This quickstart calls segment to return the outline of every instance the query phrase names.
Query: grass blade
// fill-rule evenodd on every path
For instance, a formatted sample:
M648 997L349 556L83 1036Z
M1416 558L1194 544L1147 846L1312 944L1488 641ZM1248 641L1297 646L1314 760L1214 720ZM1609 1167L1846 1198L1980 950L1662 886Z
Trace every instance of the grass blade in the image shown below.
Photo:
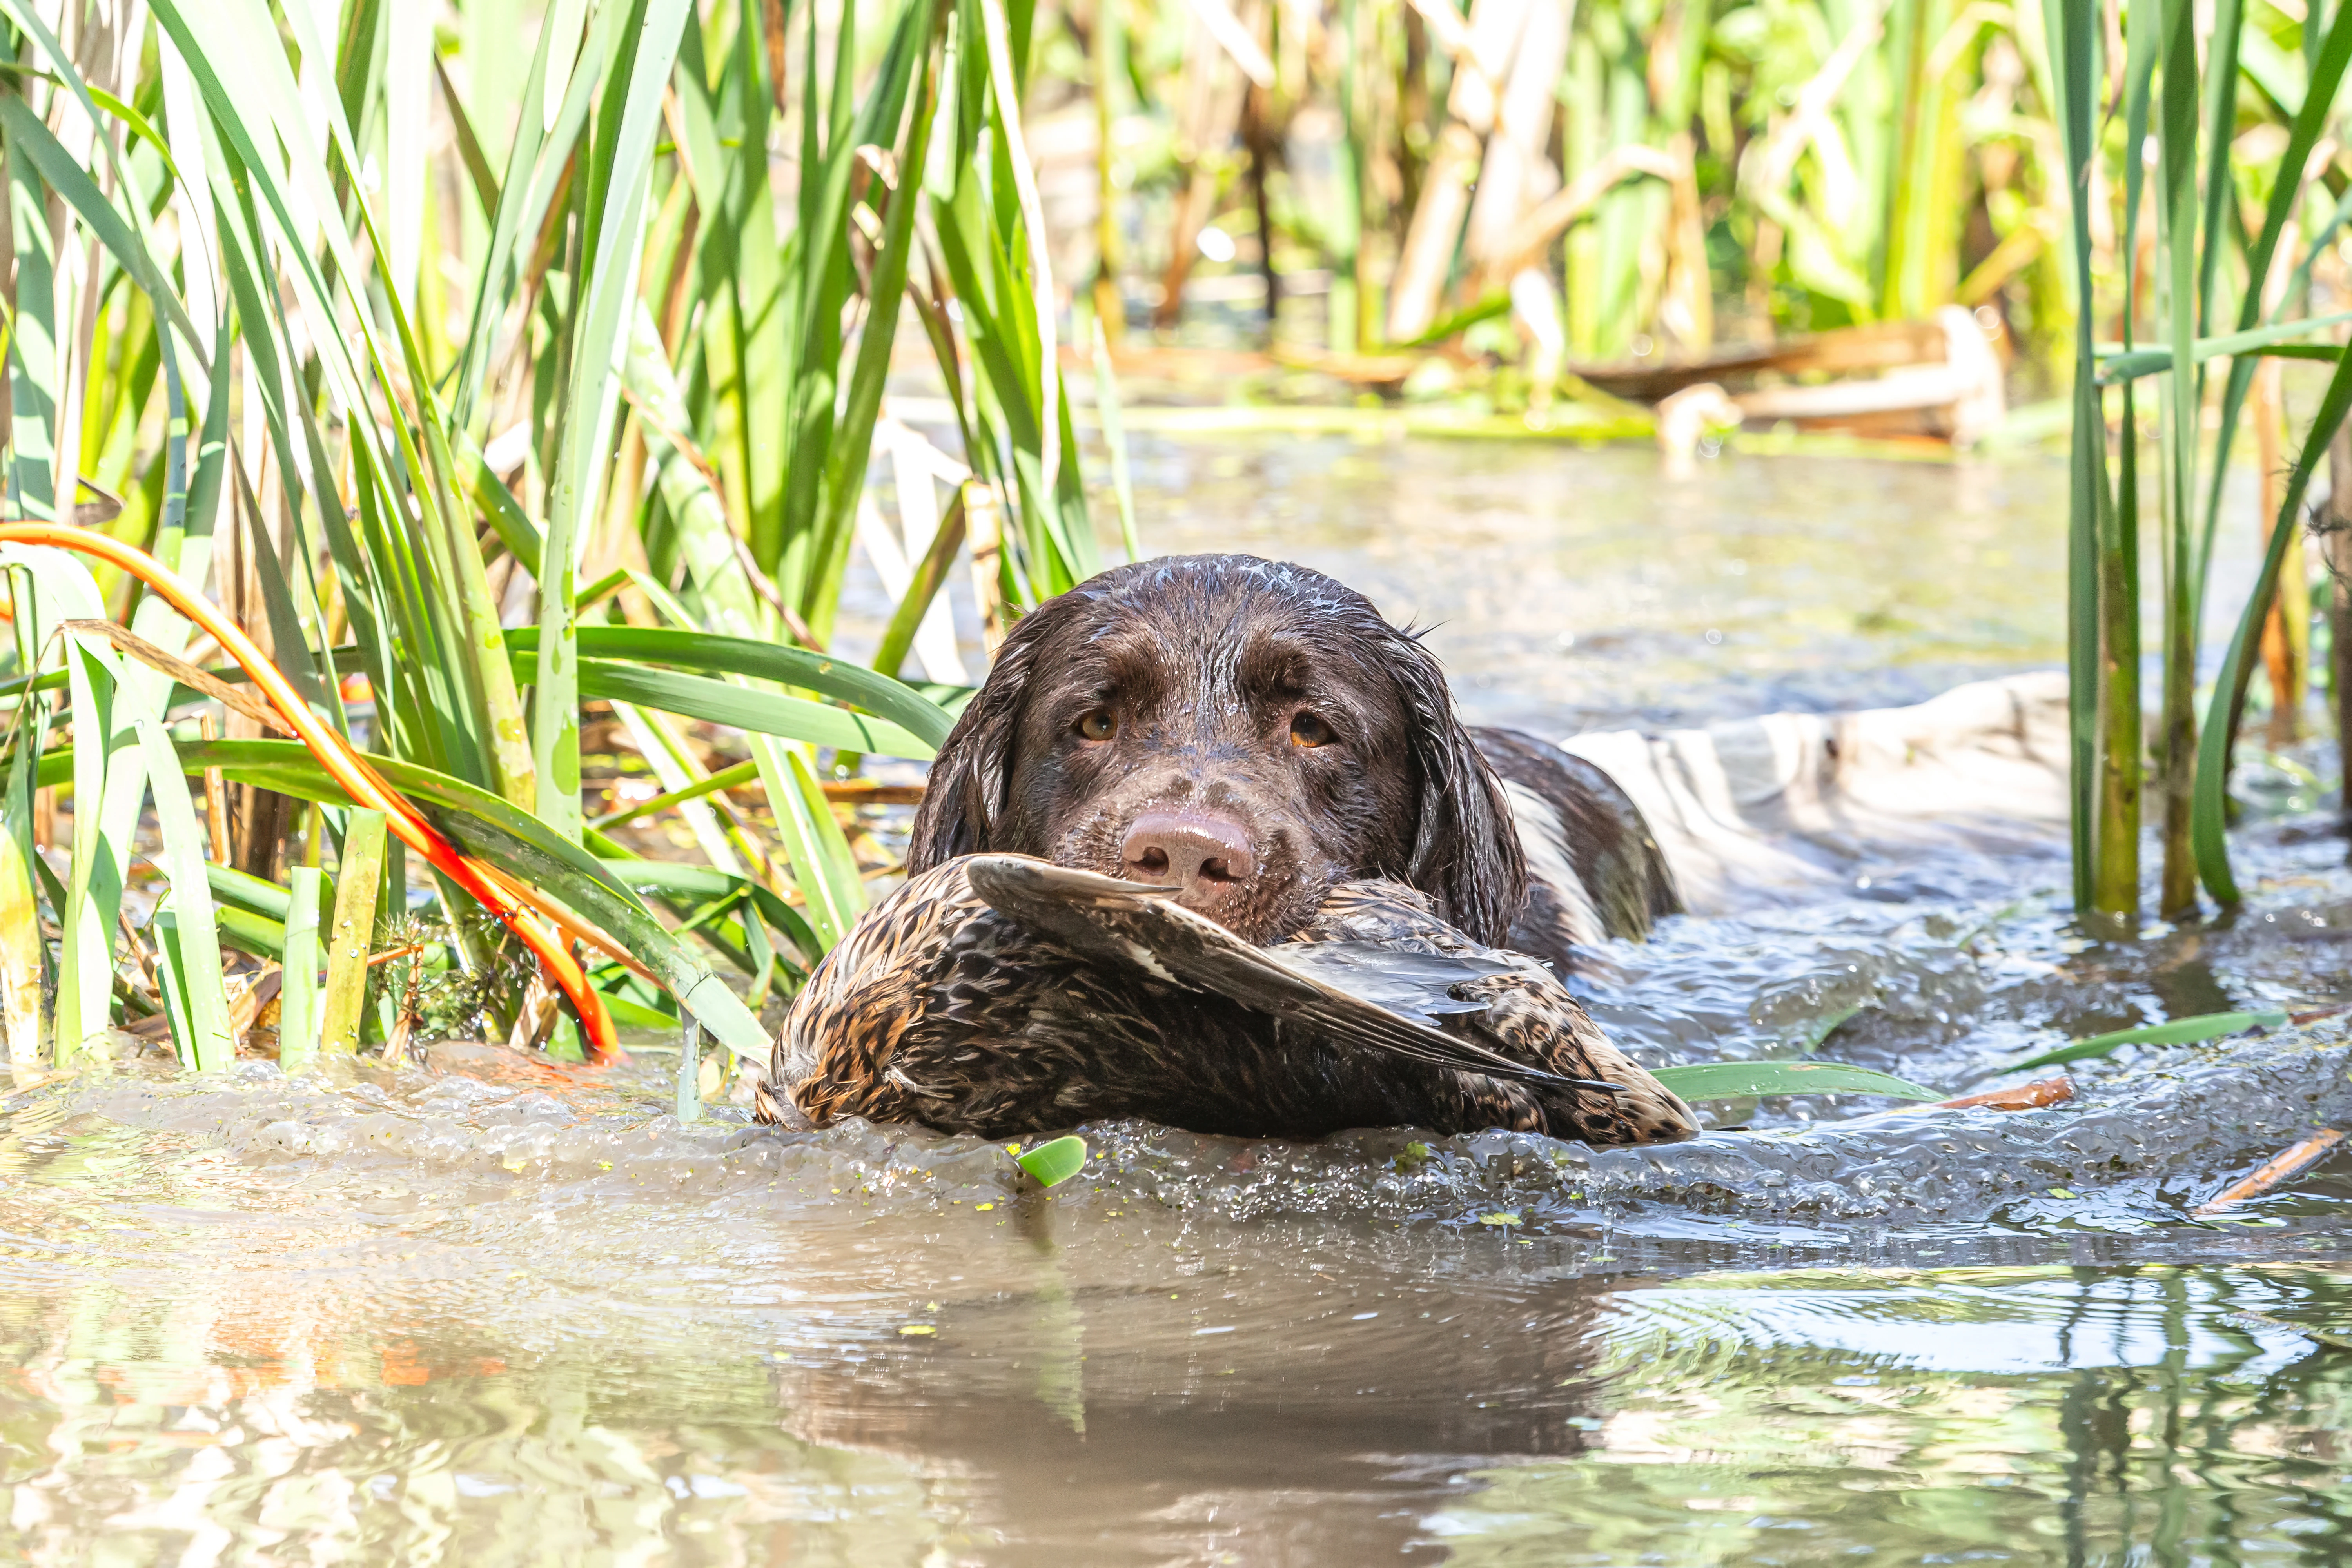
M318 868L298 867L291 870L282 959L283 980L279 1004L278 1040L280 1070L289 1073L302 1069L314 1060L320 1048L321 1018L319 963L319 914L323 876Z
M2220 667L2195 759L2193 814L2190 827L2198 873L2210 895L2226 906L2241 900L2230 866L2227 844L2227 777L2232 738L2242 712L2253 660L2258 657L2261 626L2269 612L2284 554L2291 542L2300 547L2302 501L2316 468L2352 406L2352 354L2338 362L2284 487L2281 509L2254 584Z
M173 920L172 952L179 966L173 1023L183 1065L200 1072L229 1067L234 1059L217 931L206 873L208 843L190 801L184 772L166 731L155 719L140 719L136 727L154 803L171 887L168 902Z
M677 715L723 724L747 731L842 750L928 760L937 749L893 723L803 699L700 677L652 668L622 660L582 658L577 668L575 690L581 698L624 701ZM535 655L516 655L516 678L520 685L535 685Z
M814 691L850 703L889 721L935 749L952 727L952 716L906 684L835 658L773 643L695 631L649 627L587 626L580 628L579 644L583 658L642 664L661 664L709 673L748 677ZM520 662L536 656L538 628L519 628L506 634L507 649Z
M338 878L325 987L320 1014L319 1047L322 1052L348 1054L357 1052L369 974L367 960L373 946L384 861L387 824L383 813L353 807L347 826Z
M2012 1063L2010 1070L2021 1070L2106 1057L2126 1045L2198 1043L2257 1027L2283 1027L2289 1020L2284 1011L2246 1011L2199 1016L2091 1037Z
M828 951L844 937L868 902L853 855L805 758L798 750L764 736L753 737L753 754L776 817L777 830L804 900L808 922L824 950Z
M583 258L583 274L571 348L571 365L540 576L542 653L531 737L537 816L576 839L582 828L576 676L577 573L586 521L594 515L622 380L620 369L625 327L633 315L650 166L663 94L691 7L686 0L638 0L625 47L628 68L608 88L590 184L593 240Z
M365 759L393 787L417 805L435 826L465 852L486 860L602 931L637 960L719 1038L738 1049L764 1053L767 1038L739 1000L657 922L629 886L580 845L534 816L478 786L412 763L372 753ZM299 742L217 741L182 749L182 764L193 770L217 766L226 776L303 799L335 805L348 804L345 796ZM336 938L341 939L346 895L339 874L336 904ZM334 1049L332 965L326 1048ZM760 736L755 744L780 744Z
M2237 321L2241 333L2253 329L2261 317L2264 289L2278 246L2305 189L2302 174L2332 112L2347 68L2352 68L2352 6L2339 6L2329 24L2313 62L2305 98L2294 117L2266 205L2262 228L2246 252L2247 280ZM2221 402L2215 450L2227 453L2232 443L2255 367L2252 360L2234 363ZM2204 531L2199 556L2196 599L2200 614L2221 508L2223 465L2218 463L2206 500ZM2217 147L2216 203L2231 186ZM2305 21L2306 41L2312 35L2312 22ZM2315 256L2322 241L2310 247Z
M1935 1091L1885 1073L1837 1062L1758 1061L1702 1063L1653 1069L1653 1076L1684 1100L1697 1101L1759 1096L1838 1093L1876 1095L1909 1100L1932 1100L1941 1097Z
M48 701L44 698L19 701L11 716L9 756L5 785L0 785L0 1038L12 1071L21 1075L38 1067L45 1043L43 982L48 955L38 911L37 858L32 822L35 803L34 778L47 727ZM16 589L20 575L6 571L20 668L33 668L38 645L31 595Z
M968 516L964 492L960 487L929 546L880 640L875 660L875 670L888 679L897 677L923 625L931 605L945 581L964 542Z

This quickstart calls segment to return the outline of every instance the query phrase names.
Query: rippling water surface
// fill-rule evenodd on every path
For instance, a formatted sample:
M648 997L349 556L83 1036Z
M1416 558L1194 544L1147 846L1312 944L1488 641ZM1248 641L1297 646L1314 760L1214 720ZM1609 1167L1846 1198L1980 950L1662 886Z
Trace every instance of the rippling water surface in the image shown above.
M352 1066L289 1082L268 1062L196 1082L136 1062L0 1096L0 1547L30 1563L2341 1563L2352 1550L2352 1159L2219 1219L2192 1213L2215 1189L2319 1124L2352 1125L2352 1049L2341 1017L2210 1046L2158 1047L2081 1068L2079 1098L2052 1110L1905 1115L1829 1098L1710 1107L1717 1131L1665 1150L1601 1152L1524 1136L1360 1132L1313 1145L1203 1138L1136 1123L1087 1128L1098 1157L1052 1194L1024 1190L1001 1147L900 1129L752 1130L731 1106L681 1127L657 1051L602 1074L445 1044L421 1067ZM1667 486L1645 453L1273 443L1139 449L1148 538L1170 549L1236 542L1328 566L1436 633L1478 716L1562 731L1904 699L2057 657L2059 468L1741 459ZM1612 948L1583 982L1597 1016L1653 1064L1818 1050L1962 1092L2063 1036L2234 1005L2315 1006L2352 996L2352 889L2340 842L2292 817L2251 826L2240 858L2252 901L2231 921L2100 947L2070 933L2059 849L1915 857L1817 906L1669 927L1648 946Z

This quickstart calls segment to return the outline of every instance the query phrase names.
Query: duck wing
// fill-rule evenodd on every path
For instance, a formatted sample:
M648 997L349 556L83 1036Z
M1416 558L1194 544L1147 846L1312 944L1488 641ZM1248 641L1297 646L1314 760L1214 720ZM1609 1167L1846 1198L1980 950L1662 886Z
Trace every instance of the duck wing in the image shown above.
M1621 1086L1601 1080L1564 1078L1434 1028L1432 1016L1478 1011L1485 1005L1451 997L1446 987L1507 968L1483 958L1396 952L1356 942L1300 943L1261 949L1243 942L1223 926L1175 902L1167 890L1019 856L984 853L964 861L968 883L992 909L1097 961L1136 967L1163 981L1223 996L1257 1011L1298 1020L1340 1038L1365 1044L1432 1065L1491 1077L1618 1093Z
M1433 1023L1440 1017L1483 1012L1488 1005L1484 1000L1457 996L1452 989L1463 983L1513 970L1508 963L1468 954L1423 953L1349 940L1286 942L1268 949L1253 950L1359 1000L1415 1020Z

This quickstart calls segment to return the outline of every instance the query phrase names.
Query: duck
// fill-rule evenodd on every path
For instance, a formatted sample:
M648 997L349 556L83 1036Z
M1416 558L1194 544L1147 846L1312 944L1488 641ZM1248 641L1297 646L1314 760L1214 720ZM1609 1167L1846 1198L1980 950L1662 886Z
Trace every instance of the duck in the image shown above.
M808 1131L853 1118L998 1139L1136 1117L1202 1133L1307 1140L1353 1128L1411 1127L1445 1134L1499 1128L1612 1146L1677 1141L1697 1131L1690 1108L1611 1041L1547 966L1522 954L1481 945L1439 918L1429 897L1395 880L1358 880L1334 886L1302 929L1282 942L1255 947L1158 888L1011 853L956 856L914 877L867 913L824 958L790 1005L754 1101L760 1121Z

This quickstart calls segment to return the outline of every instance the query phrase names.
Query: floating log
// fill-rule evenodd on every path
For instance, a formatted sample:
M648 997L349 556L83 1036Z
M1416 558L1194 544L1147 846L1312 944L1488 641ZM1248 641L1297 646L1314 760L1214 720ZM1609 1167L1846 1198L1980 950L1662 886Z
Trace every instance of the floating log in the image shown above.
M1840 330L1772 344L1721 351L1686 360L1575 367L1575 374L1593 386L1631 399L1655 403L1700 385L1718 386L1749 426L1789 421L1804 426L1874 436L1927 435L1970 446L1998 426L2006 412L2000 360L1971 310L1949 305L1930 321L1885 323Z

